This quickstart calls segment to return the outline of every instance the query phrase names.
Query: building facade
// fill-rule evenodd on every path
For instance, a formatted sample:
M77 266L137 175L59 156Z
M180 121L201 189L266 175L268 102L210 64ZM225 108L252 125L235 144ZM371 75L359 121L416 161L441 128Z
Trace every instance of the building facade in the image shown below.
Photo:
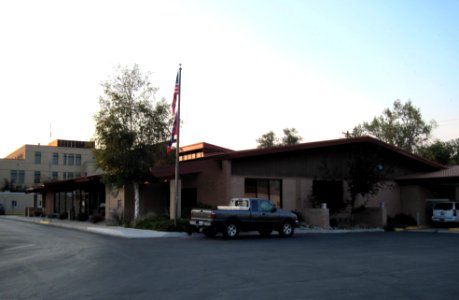
M10 186L28 188L46 182L64 180L93 175L96 174L95 163L95 159L92 152L94 146L93 142L62 140L55 140L46 145L24 145L3 159L0 159L0 179L4 182L0 183L0 189L6 182Z
M459 200L459 168L445 166L422 158L370 137L332 140L269 148L234 151L205 143L181 147L179 169L180 177L178 202L176 204L174 176L175 168L174 164L152 167L150 173L140 185L140 217L153 213L157 215L165 214L174 217L177 210L185 219L191 208L201 204L213 206L224 205L233 197L256 197L269 199L279 208L296 211L303 215L306 223L323 227L344 223L349 216L349 208L341 211L339 206L351 198L349 188L352 184L352 170L357 164L382 175L380 181L381 185L376 194L355 197L352 223L373 226L384 226L387 220L401 214L408 214L420 224L427 224L429 220L429 203L434 199ZM134 193L131 184L119 189L104 185L98 175L47 183L41 188L34 191L44 195L46 213L59 213L76 209L83 213L104 213L107 220L118 214L128 221L134 218Z

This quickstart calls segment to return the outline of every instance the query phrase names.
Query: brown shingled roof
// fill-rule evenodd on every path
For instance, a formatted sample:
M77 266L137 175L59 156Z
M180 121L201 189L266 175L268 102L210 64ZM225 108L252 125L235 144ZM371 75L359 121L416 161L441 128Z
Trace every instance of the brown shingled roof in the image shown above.
M270 148L260 148L248 150L236 151L225 154L226 158L231 159L248 157L265 155L306 150L325 148L344 145L357 144L366 144L364 143L374 144L380 146L407 158L413 160L417 161L422 164L427 165L434 169L443 169L447 168L443 165L430 160L425 159L421 157L399 148L369 136L361 136L363 137L349 138L345 138L330 140L297 144L293 145L269 147Z
M441 170L433 172L427 173L414 174L405 176L396 179L399 180L409 180L430 179L453 179L455 178L459 180L459 165L454 165L456 166L451 166L446 169Z
M281 146L235 151L223 148L213 145L212 146L219 148L220 152L206 157L193 160L185 161L180 162L180 174L198 173L213 163L211 161L226 159L230 160L248 158L284 153L291 153L299 151L328 148L337 146L357 144L363 144L367 143L376 145L398 154L400 156L424 166L431 170L443 170L447 167L437 163L423 158L381 141L375 138L367 136L362 137L337 139L297 144L293 145ZM172 165L151 168L151 176L158 178L165 178L173 176L174 169ZM191 147L196 146L191 144ZM203 143L201 144L210 145Z

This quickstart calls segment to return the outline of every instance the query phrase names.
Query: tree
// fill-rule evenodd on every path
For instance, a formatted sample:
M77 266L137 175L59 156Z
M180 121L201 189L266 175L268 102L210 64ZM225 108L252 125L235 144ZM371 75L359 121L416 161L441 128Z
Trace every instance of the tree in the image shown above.
M284 136L282 139L282 144L285 145L291 145L298 144L302 139L301 135L300 137L296 129L294 128L288 129L290 128L285 128L284 130L283 128Z
M415 152L418 148L424 146L429 139L431 131L437 126L434 120L427 122L423 120L420 110L412 105L410 100L403 104L400 100L394 101L392 110L388 108L384 110L382 115L378 117L374 117L370 123L364 122L358 125L350 132L348 131L344 133L347 138L366 135L370 135L390 144L411 152Z
M376 195L383 186L383 181L388 170L385 170L377 152L378 151L372 152L367 149L361 148L356 148L353 152L353 157L349 160L348 165L349 172L347 180L350 197L348 204L350 207L351 213L355 213L357 198L360 195L365 202L359 207L365 207L370 197Z
M262 135L262 137L261 137L256 140L258 144L257 148L267 148L275 146L277 143L278 145L278 139L273 131L269 131L268 133Z
M452 165L459 164L459 138L451 141L445 142L438 140L431 144L426 146L421 147L417 150L417 154L427 159L435 161L441 164L448 165Z
M169 134L168 129L171 122L169 115L169 108L164 99L155 102L156 88L151 85L148 75L143 76L138 66L134 65L132 69L119 66L116 71L116 76L102 83L103 95L99 97L100 110L94 117L96 124L95 140L97 146L95 153L97 165L103 172L104 181L112 186L121 187L131 183L134 187L135 203L134 216L136 220L139 215L139 184L145 177L160 155Z
M258 138L256 141L258 144L257 148L267 148L276 146L280 146L298 144L302 139L302 137L300 136L295 128L285 128L284 130L283 128L284 135L281 140L278 139L273 131L269 131L268 133L262 135L262 137Z

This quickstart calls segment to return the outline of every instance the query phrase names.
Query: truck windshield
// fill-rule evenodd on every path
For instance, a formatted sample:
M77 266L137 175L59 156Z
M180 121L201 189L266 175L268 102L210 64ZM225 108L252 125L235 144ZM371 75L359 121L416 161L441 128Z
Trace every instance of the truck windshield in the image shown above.
M434 208L436 210L451 210L452 208L452 203L437 203Z

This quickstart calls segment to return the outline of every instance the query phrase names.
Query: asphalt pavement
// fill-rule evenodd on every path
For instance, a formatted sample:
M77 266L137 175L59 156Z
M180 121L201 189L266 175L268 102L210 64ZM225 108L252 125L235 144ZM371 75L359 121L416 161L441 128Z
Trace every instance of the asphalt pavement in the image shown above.
M153 238L176 237L185 237L188 235L183 232L167 232L151 230L137 229L118 226L109 226L104 222L95 224L90 222L63 220L53 218L31 217L7 215L0 217L23 222L35 223L43 225L53 226L90 232L98 234L121 237L124 238ZM300 227L295 229L295 234L321 233L326 234L354 233L371 232L380 232L385 231L381 228L377 228L333 229L328 229L304 227ZM399 228L394 229L398 231L435 232L442 233L459 233L459 228L439 228L421 227L413 226L415 227Z
M105 235L116 236L126 238L151 238L174 237L184 237L188 234L181 232L165 232L159 231L138 229L121 227L122 226L109 226L103 222L94 224L90 222L86 222L63 220L52 218L33 217L15 216L10 215L6 216L2 216L2 218L24 222L35 223L43 225L53 226L90 232Z
M83 299L99 300L112 299L185 299L189 300L222 299L307 299L316 300L353 299L392 300L419 299L455 299L459 293L459 287L457 283L459 259L457 255L459 235L415 232L379 232L336 234L328 233L345 231L321 231L326 234L306 234L306 229L301 229L292 238L284 239L276 235L266 239L253 232L230 242L221 238L207 239L203 235L181 238L127 238L99 235L76 230L67 230L45 224L16 221L0 216L0 299L48 299L52 300ZM104 226L83 222L86 227Z

